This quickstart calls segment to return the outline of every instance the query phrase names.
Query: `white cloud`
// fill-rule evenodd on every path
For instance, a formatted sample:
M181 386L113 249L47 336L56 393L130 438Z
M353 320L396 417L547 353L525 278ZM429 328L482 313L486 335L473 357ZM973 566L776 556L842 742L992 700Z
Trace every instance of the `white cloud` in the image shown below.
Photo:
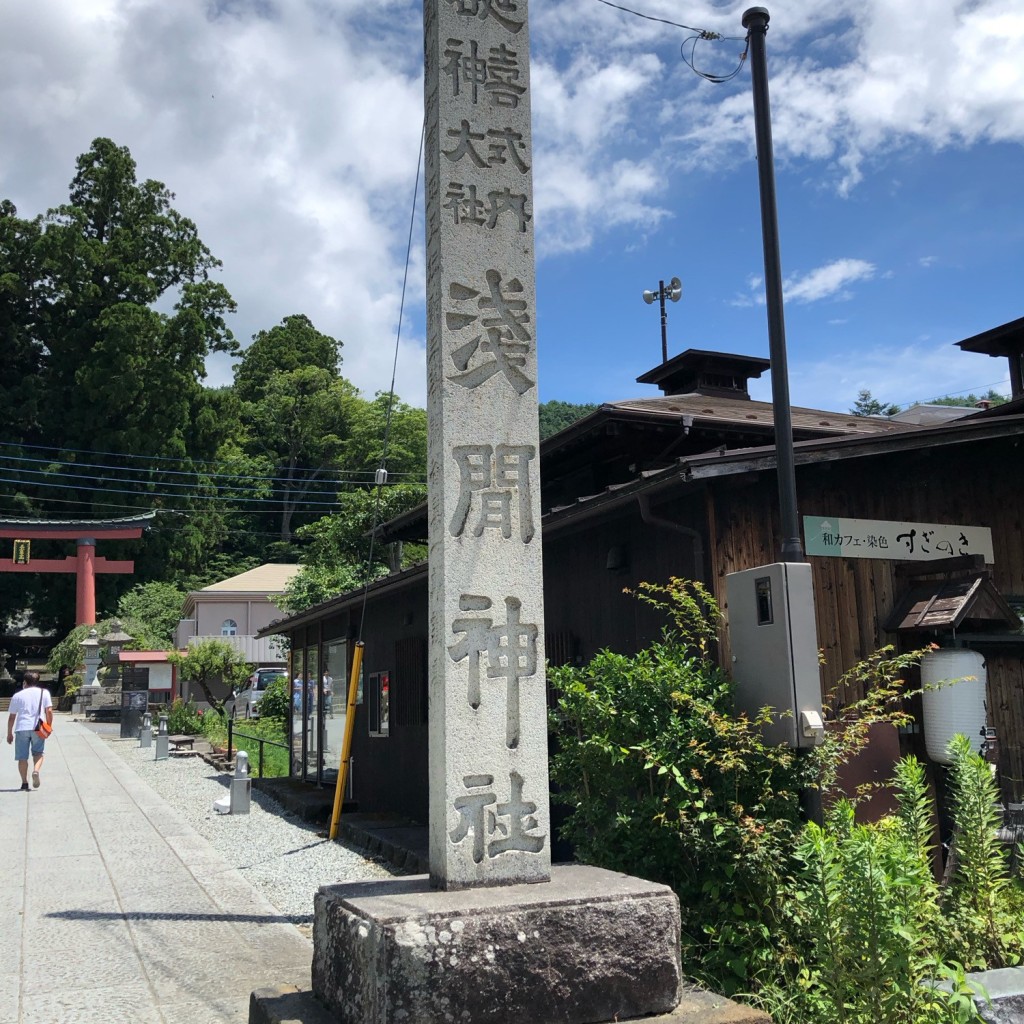
M625 61L601 61L583 55L561 69L542 60L534 63L531 73L534 93L534 174L536 223L544 225L537 242L542 255L589 248L601 230L624 224L648 230L670 214L654 200L665 189L666 179L655 152L650 152L630 123L631 113L651 92L662 66L651 54L638 54Z
M784 301L793 303L806 304L827 299L838 300L847 300L852 297L848 285L873 278L876 270L874 264L860 259L841 258L803 274L793 275L783 281ZM749 276L747 283L749 294L736 294L730 305L741 307L765 304L762 276Z
M786 280L783 285L784 295L787 300L800 303L808 303L830 298L850 298L846 287L853 283L871 278L875 271L875 266L865 260L844 258L832 262L803 275L795 276Z
M2 191L28 216L64 200L76 157L100 134L132 149L141 176L164 179L224 267L223 280L240 305L233 326L241 341L297 311L344 342L344 372L368 392L389 383L422 112L421 3L407 0L181 0L35 0L5 5L0 51L0 175ZM668 198L687 171L722 173L754 150L748 70L723 87L700 81L680 62L679 45L687 33L590 3L549 0L531 10L536 242L541 256L597 249L615 228L631 229L630 249L672 217L687 218ZM873 161L909 147L968 146L980 141L1024 142L1024 23L1015 0L781 0L773 7L768 41L775 151L780 162L809 163L808 176L845 194L855 189ZM424 402L422 228L417 224L397 389L409 401ZM788 299L806 302L838 297L876 271L863 260L840 260L786 282ZM740 6L697 0L682 15L675 0L646 0L644 12L741 38ZM744 42L735 38L697 46L699 66L723 71L735 64ZM226 367L214 363L211 380L226 380ZM759 283L733 301L751 304Z
M64 201L76 158L100 134L130 148L141 176L162 179L176 194L175 206L197 223L201 237L224 264L223 280L240 305L232 326L242 342L293 312L307 312L318 328L343 341L344 372L369 392L389 384L422 112L421 37L416 25L368 36L344 18L374 11L366 2L326 18L314 3L221 6L219 12L196 0L167 5L145 0L101 4L42 0L19 8L17 29L0 48L0 136L19 140L0 160L5 191L27 215ZM406 400L422 403L425 398L423 339L405 335L397 388ZM421 231L416 236L410 303L422 299ZM229 380L224 362L211 364L211 382Z
M963 352L950 342L913 344L898 346L852 343L831 349L827 358L805 359L790 363L789 383L792 402L797 406L847 412L861 390L867 390L882 404L897 404L904 408L916 402L926 402L943 395L987 391L990 386L1002 393L1009 393L1008 380L995 380L1006 370L1003 362L997 367L989 357ZM751 384L752 396L762 400L770 400L770 380L767 376Z

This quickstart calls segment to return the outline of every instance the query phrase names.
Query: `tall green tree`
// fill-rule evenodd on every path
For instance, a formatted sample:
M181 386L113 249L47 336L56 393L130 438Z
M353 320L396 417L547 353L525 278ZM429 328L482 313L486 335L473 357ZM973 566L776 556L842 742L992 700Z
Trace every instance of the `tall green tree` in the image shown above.
M157 508L184 513L134 546L111 544L105 554L135 558L137 572L150 579L174 570L195 570L226 531L225 523L192 517L214 482L206 470L232 421L220 415L230 403L210 395L203 385L206 357L213 352L233 353L237 347L225 319L235 306L225 287L211 277L221 264L200 239L196 225L172 206L174 195L159 180L138 180L130 150L100 137L78 159L67 202L34 219L20 219L10 201L0 201L0 328L15 371L4 375L6 413L4 441L23 446L18 462L4 461L0 503L25 515L108 517ZM31 603L38 625L67 623L74 580L57 577L43 585L31 576L20 578L19 608ZM128 580L101 576L97 593L100 606L112 607Z
M244 402L257 402L265 395L270 382L277 374L290 372L311 366L327 370L334 378L339 376L341 342L317 330L306 315L294 314L284 318L280 324L268 330L258 332L244 352L235 370L234 387L237 397Z
M324 503L332 498L337 488L332 481L338 470L345 447L352 402L357 396L357 389L347 381L321 368L310 366L272 375L262 397L248 407L246 418L250 454L263 456L274 472L273 493L280 541L286 544L292 539L296 514L315 502Z
M3 343L3 372L0 377L0 455L14 455L13 442L37 440L39 427L40 393L39 375L44 357L42 320L45 308L38 285L43 275L40 266L39 239L42 228L41 217L26 221L18 217L16 207L8 200L0 200L0 337Z
M870 390L864 388L858 392L857 398L850 410L852 415L864 417L871 416L882 416L889 417L901 412L900 406L896 404L885 404L874 398Z

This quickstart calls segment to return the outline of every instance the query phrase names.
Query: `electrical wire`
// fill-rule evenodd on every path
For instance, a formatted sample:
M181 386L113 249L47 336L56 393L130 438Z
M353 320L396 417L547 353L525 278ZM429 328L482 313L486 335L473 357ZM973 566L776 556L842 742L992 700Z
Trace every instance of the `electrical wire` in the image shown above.
M25 486L34 488L69 489L84 493L139 495L139 491L106 486L77 486L71 483L28 481L18 478L11 478L0 475L0 484L16 487ZM278 509L288 508L280 498L260 498L230 495L152 491L146 491L144 495L148 498L171 498L178 499L194 497L202 500L271 505ZM338 504L335 499L324 501L303 498L298 500L295 507L334 507Z
M281 486L260 486L274 482L289 483L288 478L276 477L248 477L241 475L230 477L226 474L215 475L233 480L232 484L216 483L202 474L196 474L197 480L178 481L159 479L141 479L124 472L118 473L118 467L97 467L111 469L116 476L87 474L53 469L37 469L21 466L3 466L8 462L28 462L34 465L44 464L52 468L55 464L46 460L24 459L0 454L0 471L15 472L28 476L40 476L48 479L65 478L72 487L80 481L96 481L145 487L155 485L167 488L187 489L182 493L201 489L204 484L237 495L253 494L260 496L279 494L286 495L295 491L297 487ZM300 478L291 482L297 485L303 485L303 492L313 486L322 491L335 485L364 487L369 481L357 479L333 478ZM62 463L74 469L89 464ZM425 483L425 478L417 477L412 483ZM27 485L35 481L26 480Z
M424 158L424 145L426 122L425 116L421 126L421 134L418 152L407 242L407 247L394 352L392 374L382 447L382 453L376 477L376 491L372 527L370 531L359 622L357 643L363 643L363 630L377 529L379 521L383 485L387 478L386 462L389 444L397 365L406 292L411 256L412 241L419 188L420 176Z
M749 50L749 36L746 41L745 47L739 58L739 62L733 70L727 74L716 74L704 71L697 67L694 61L697 42L708 37L703 35L696 35L682 42L680 49L681 59L696 75L713 84L724 84L736 77L746 62ZM692 43L689 58L685 55L687 43ZM715 37L720 39L726 37Z
M713 84L724 84L736 77L746 62L749 50L749 36L724 36L716 32L646 14L607 0L598 0L598 2L612 8L642 19L667 25L696 33L681 44L680 51L682 61L699 77ZM745 47L735 68L727 74L718 74L701 70L695 63L695 54L696 46L699 41L745 41ZM687 58L686 47L690 44L690 54Z
M13 448L17 450L45 451L129 459L150 459L197 465L208 465L230 467L232 463L220 461L189 460L158 456L144 456L121 452L90 451L81 449L63 448L0 441L0 448ZM146 472L207 478L224 477L235 479L247 475L237 471L220 473L215 471L165 469L160 467L152 468L140 467L139 472ZM48 459L34 459L27 456L7 456L0 453L0 458L39 463L50 465L58 464L78 467L127 470L132 467L112 466L107 464ZM373 470L350 471L352 477L364 476L370 479L362 480L343 478L320 478L324 483L368 483L375 475ZM282 481L290 478L259 475L250 479ZM297 467L295 473L316 474L319 470ZM394 476L412 476L412 473L395 473Z
M606 6L643 19L698 33L702 38L713 39L718 39L722 38L719 34L662 18L645 14L607 0L597 0Z

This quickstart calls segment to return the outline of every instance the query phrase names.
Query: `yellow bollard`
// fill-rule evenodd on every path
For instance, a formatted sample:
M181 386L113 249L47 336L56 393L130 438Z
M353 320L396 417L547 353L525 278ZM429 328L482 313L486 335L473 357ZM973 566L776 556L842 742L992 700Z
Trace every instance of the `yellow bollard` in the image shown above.
M330 828L329 839L333 841L337 838L343 795L349 764L359 678L363 655L364 641L356 641L349 686L345 727Z

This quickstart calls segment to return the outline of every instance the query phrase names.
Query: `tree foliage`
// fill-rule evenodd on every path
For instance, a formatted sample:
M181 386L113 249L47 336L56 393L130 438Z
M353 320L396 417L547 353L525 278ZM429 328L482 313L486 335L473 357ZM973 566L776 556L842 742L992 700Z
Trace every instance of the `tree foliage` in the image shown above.
M224 706L231 691L244 685L254 666L247 663L241 653L227 641L217 638L209 638L190 645L185 652L171 651L168 655L168 661L177 668L180 678L197 684L213 710L219 715L224 716ZM215 696L212 686L216 682L222 682L229 688L228 693L221 697Z
M123 646L122 650L161 650L165 646L147 622L143 620L137 621L131 618L117 619L111 617L102 620L93 626L87 624L74 626L51 650L47 663L48 669L57 674L61 668L75 669L83 664L83 651L81 644L92 629L96 630L97 638L101 640L113 631L116 623L123 631L131 636L132 640ZM102 659L107 656L107 648L102 645L98 649Z
M593 412L599 407L595 404L576 404L558 400L552 400L541 404L538 410L540 439L542 440L564 429L585 416Z
M117 608L118 614L122 619L144 625L157 650L171 647L187 593L170 583L159 581L138 584L120 598Z
M990 388L986 394L978 395L971 393L967 395L947 396L932 399L929 404L959 407L977 407L982 403L986 403L990 406L997 406L1002 405L1009 401L1008 396L1001 394Z
M22 219L9 201L0 201L0 325L11 340L15 379L5 370L5 409L12 401L19 414L4 432L4 457L19 456L17 483L0 485L0 499L23 515L60 514L86 518L163 508L183 513L174 530L155 529L142 544L110 543L112 557L135 556L138 571L148 579L174 568L195 569L224 530L209 521L195 521L189 515L204 487L204 461L214 456L228 423L213 411L203 383L206 357L214 352L233 353L237 347L225 319L235 306L227 290L211 276L221 265L200 239L196 225L172 206L174 195L159 180L138 180L130 152L101 137L78 159L67 201L37 218ZM66 622L73 579L40 580L29 575L18 580L21 604L30 603L38 626ZM112 607L124 582L100 577L98 602ZM110 490L96 485L111 476L118 481Z
M197 226L175 207L175 195L160 181L140 177L129 149L100 137L78 158L66 199L44 213L23 217L10 201L0 198L0 333L5 345L0 387L0 514L19 517L99 519L156 511L156 522L140 541L104 541L104 557L135 560L135 576L100 574L95 584L101 617L116 610L154 623L158 647L170 641L176 591L188 592L266 561L309 563L304 602L335 592L366 576L358 534L373 522L366 512L379 466L390 473L385 495L424 484L426 473L426 413L385 392L366 399L341 373L341 344L297 311L257 334L241 353L227 323L235 304L216 276L221 264L201 239ZM67 632L74 606L73 577L0 576L0 606L5 616L28 610L35 625ZM230 387L205 386L206 360L214 352L239 357ZM68 545L50 539L34 544L33 557L64 557ZM368 572L373 575L402 559L397 549L379 551ZM409 505L385 496L382 518Z
M863 389L858 392L857 398L850 411L852 415L864 417L871 416L880 416L889 417L895 415L901 411L901 407L896 404L885 404L874 398L870 390Z
M836 786L840 767L865 747L872 724L906 722L904 674L924 652L898 655L885 648L851 670L840 684L863 684L866 698L840 710L827 708L829 742L806 755L764 744L759 727L768 711L751 720L734 712L731 683L708 658L716 634L717 608L701 586L673 579L666 586L642 584L637 595L670 613L673 625L661 642L631 658L601 651L588 666L548 669L559 700L551 721L556 748L551 764L559 799L571 810L563 830L583 861L668 883L679 894L687 973L715 990L741 994L763 1006L779 1024L955 1024L978 1019L964 970L1018 963L1024 953L1021 889L1009 880L1006 849L997 841L998 795L988 764L961 737L951 744L956 860L948 888L937 885L932 870L934 813L923 767L910 757L897 766L894 783L899 810L874 824L858 824L855 808L870 792L843 797ZM803 821L797 793L807 787L821 788L827 809L822 825Z

